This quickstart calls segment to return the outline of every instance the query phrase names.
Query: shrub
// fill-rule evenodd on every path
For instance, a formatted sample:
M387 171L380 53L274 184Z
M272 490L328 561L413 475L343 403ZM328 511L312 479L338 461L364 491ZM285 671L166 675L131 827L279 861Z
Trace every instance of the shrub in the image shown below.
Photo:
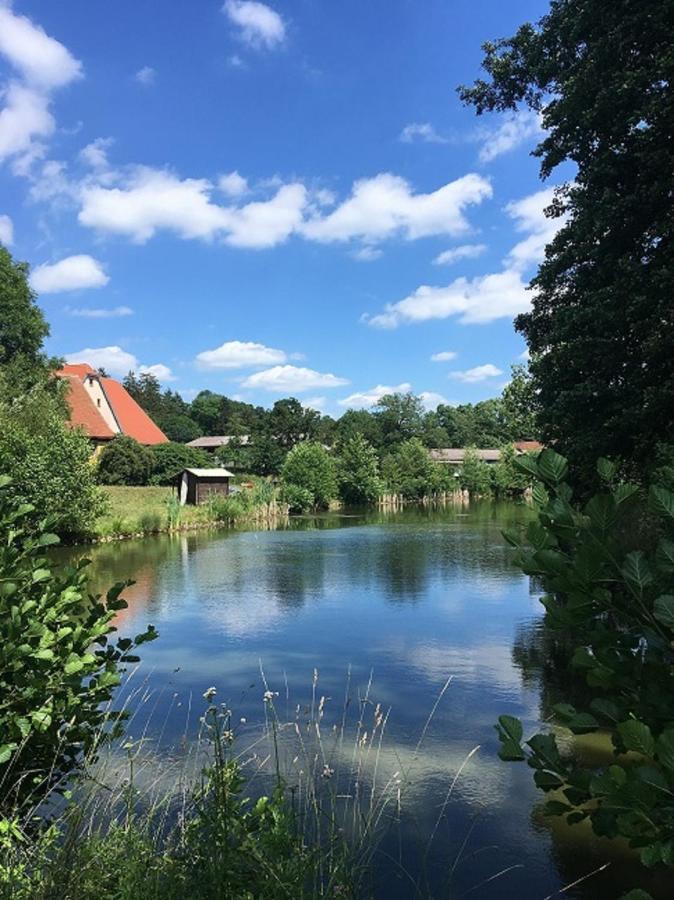
M435 465L430 458L428 451L417 437L402 443L394 454L386 460L383 467L387 480L387 487L394 492L402 494L405 499L416 500L434 493L434 485Z
M30 503L34 510L30 517L34 523L47 517L55 518L54 528L62 535L81 535L93 532L96 520L105 510L105 500L95 481L95 474L91 459L91 445L84 434L68 426L61 405L46 387L37 387L12 403L0 401L0 470L12 478L12 482L5 492L22 502Z
M530 476L516 465L517 455L513 445L509 444L502 448L500 461L491 467L491 487L497 495L511 495L521 493L533 484Z
M138 520L139 530L145 533L155 533L161 530L161 516L155 512L147 512L142 514Z
M312 442L305 442L296 445L288 454L281 470L281 477L284 485L293 485L305 489L311 496L311 506L315 508L327 508L329 504L337 495L337 482L334 461L325 449L320 444Z
M340 499L345 503L355 505L375 502L381 494L383 486L379 473L379 464L377 455L375 450L361 434L357 433L343 444L340 451L337 468L339 492Z
M204 451L175 442L170 442L156 445L149 449L152 457L152 473L149 480L152 485L165 485L169 486L174 484L177 476L186 468L206 468L212 466L212 458Z
M133 647L157 636L152 626L133 641L127 639L111 640L117 629L111 623L118 611L127 605L120 595L126 584L119 583L109 591L105 599L88 593L87 561L58 571L45 556L45 549L59 541L47 530L48 522L35 532L30 528L32 507L12 499L10 479L0 478L0 650L0 787L0 808L20 806L61 780L103 739L106 723L115 723L115 714L103 710L120 678L120 666L138 659L130 653Z
M506 533L507 540L517 548L516 564L527 574L545 580L546 627L572 640L571 666L585 678L591 699L577 707L565 702L557 705L554 711L575 735L606 729L611 737L615 757L610 765L588 766L575 757L563 757L552 734L537 734L522 744L523 730L518 719L501 715L498 727L503 760L526 760L534 770L534 781L544 792L559 792L546 806L547 814L565 816L570 825L588 819L597 835L626 838L648 867L660 863L674 867L674 694L671 687L674 662L674 492L659 484L650 486L648 512L644 511L637 485L615 482L616 466L602 458L597 467L605 487L581 507L573 502L572 490L566 481L567 461L552 450L543 450L537 459L524 457L517 461L519 469L537 481L534 494L539 520L529 523L524 533ZM634 527L648 517L647 528Z
M459 472L459 484L464 490L468 490L470 494L482 495L490 493L492 486L492 479L489 464L480 459L475 448L471 447L466 449L464 459Z
M152 451L139 443L131 437L123 435L118 435L106 444L98 459L98 479L102 484L113 485L144 486L148 484L153 470L154 457Z
M300 513L305 512L311 508L313 504L313 494L307 489L294 484L284 484L281 489L280 496L281 502L287 505L290 513Z

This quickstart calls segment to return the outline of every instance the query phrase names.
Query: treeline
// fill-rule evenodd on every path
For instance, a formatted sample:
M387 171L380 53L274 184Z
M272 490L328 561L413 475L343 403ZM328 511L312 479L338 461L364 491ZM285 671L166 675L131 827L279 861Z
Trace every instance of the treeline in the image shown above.
M453 447L499 447L512 442L538 437L534 417L535 399L526 366L513 366L511 380L500 397L455 407L441 403L435 411L426 411L421 398L410 393L385 395L372 410L347 410L338 420L303 406L298 399L288 398L276 401L270 409L238 401L210 391L201 391L190 404L174 391L162 390L156 377L150 374L137 375L130 373L124 380L124 386L172 441L186 443L200 436L225 435L251 438L249 442L233 442L225 454L227 460L248 471L261 475L278 473L289 450L302 441L315 441L329 447L338 446L358 434L362 435L382 458L404 442L415 439L428 448Z

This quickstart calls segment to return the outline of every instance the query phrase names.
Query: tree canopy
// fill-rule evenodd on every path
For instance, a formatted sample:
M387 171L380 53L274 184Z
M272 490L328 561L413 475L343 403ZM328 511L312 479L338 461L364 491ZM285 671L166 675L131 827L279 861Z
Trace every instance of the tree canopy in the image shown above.
M575 178L557 187L548 215L559 220L559 229L534 280L531 312L520 315L515 324L529 344L543 440L555 443L582 481L591 479L595 459L602 454L622 458L637 474L647 471L657 444L671 443L674 426L674 372L671 337L674 288L673 194L674 182L674 112L672 36L674 29L674 2L645 3L629 0L607 4L596 0L552 0L549 13L536 25L524 24L513 37L485 44L484 68L489 76L459 90L462 98L479 112L516 109L522 104L541 113L545 135L533 154L541 160L541 175L545 178L564 164L572 164ZM568 178L568 166L559 173Z

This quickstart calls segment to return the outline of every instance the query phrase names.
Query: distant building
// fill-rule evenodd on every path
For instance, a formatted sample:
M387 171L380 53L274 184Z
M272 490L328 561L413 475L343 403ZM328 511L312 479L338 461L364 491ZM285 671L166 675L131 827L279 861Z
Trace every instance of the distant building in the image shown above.
M235 476L225 468L190 468L184 470L178 477L178 484L179 496L181 505L189 504L196 505L206 502L213 496L227 496L230 492L230 479Z
M251 441L249 435L220 435L216 436L203 436L188 442L187 446L203 450L214 453L222 447L226 447L233 442L237 442L241 446L248 446Z
M169 442L167 437L128 393L121 383L110 377L100 375L90 364L66 364L54 374L69 384L66 398L70 409L70 422L73 427L82 427L94 445L100 445L119 435L130 436L145 446Z
M459 466L463 464L467 450L463 448L447 448L443 449L429 449L429 455L434 462L455 466ZM494 464L500 461L502 454L500 449L475 449L477 457L488 464ZM543 449L543 445L537 441L520 441L514 443L516 454L520 455L530 452L536 452Z

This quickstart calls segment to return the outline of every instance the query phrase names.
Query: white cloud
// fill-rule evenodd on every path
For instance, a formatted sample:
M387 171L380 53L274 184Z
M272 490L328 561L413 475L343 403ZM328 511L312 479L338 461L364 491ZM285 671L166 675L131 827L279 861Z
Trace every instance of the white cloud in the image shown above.
M12 244L14 235L12 219L7 215L0 215L0 243L8 246Z
M542 130L538 113L526 109L509 115L498 128L485 136L479 157L482 162L489 162L501 155L519 146L530 138L540 134Z
M46 90L62 87L82 75L82 66L61 43L46 34L42 28L23 16L17 15L8 6L0 5L0 51L23 76L27 82L41 90Z
M82 161L92 168L98 170L108 169L109 164L107 154L107 150L115 141L111 138L97 138L82 149L79 154Z
M272 48L279 45L284 41L286 34L285 24L281 16L269 6L256 0L226 0L222 9L232 23L238 27L240 38L250 46L257 47Z
M153 375L160 381L165 382L177 380L169 367L160 363L159 364L149 365L141 365L139 369L140 373Z
M369 262L377 259L381 257L383 253L381 249L367 245L356 250L351 254L353 258L359 261Z
M86 288L97 288L105 286L110 280L99 262L88 255L75 255L63 259L53 264L43 264L34 269L30 278L32 288L41 293L55 293Z
M49 110L49 96L17 82L10 82L3 95L4 105L0 112L0 161L15 154L30 153L34 139L48 137L55 131L55 121ZM31 158L40 152L34 149Z
M68 363L87 363L96 368L102 368L111 374L126 375L129 371L136 370L138 366L138 360L134 355L125 351L121 347L113 345L108 347L88 348L72 353L65 354L65 358Z
M540 262L544 257L545 246L550 242L564 223L564 218L548 218L543 211L553 202L555 187L539 191L505 206L507 214L516 221L516 230L529 233L527 237L515 245L508 254L507 261L513 268L522 269Z
M523 361L525 362L529 362L530 358L530 352L528 348L526 348L519 356L518 358Z
M0 161L11 156L18 156L14 166L18 174L26 174L35 159L44 154L44 149L36 139L49 137L55 131L55 121L49 109L51 92L80 77L82 73L81 63L73 57L65 47L24 16L16 15L7 3L0 3L0 55L4 56L19 74L22 80L10 80L1 93L2 108L0 112Z
M439 254L433 261L435 265L450 265L463 259L469 259L476 258L483 254L487 249L486 244L467 244L449 249Z
M449 377L464 383L472 384L481 382L489 378L496 377L502 375L503 371L490 362L464 371L457 371L450 373Z
M323 396L317 396L304 399L302 402L302 406L307 409L311 409L323 413L327 402L327 398Z
M182 238L211 240L218 237L233 246L254 248L274 246L286 240L301 224L307 194L305 186L298 183L282 185L269 200L252 202L240 207L219 205L211 201L212 183L205 179L181 179L170 172L143 167L133 167L125 177L121 186L107 187L101 185L85 186L81 193L82 206L78 217L81 224L100 230L125 235L140 243L146 242L160 230L172 231Z
M430 123L411 123L404 127L399 137L399 140L406 143L411 143L417 140L428 143L448 143L448 139L441 136Z
M306 390L337 387L348 384L348 380L329 373L321 373L311 369L289 365L278 365L271 368L253 374L242 380L242 387L253 389L262 389L279 393L285 393L302 392Z
M407 180L389 173L382 173L372 178L360 180L354 183L351 196L328 215L307 220L302 229L305 236L321 242L344 241L356 238L374 242L400 234L409 240L439 234L457 235L466 232L469 227L463 212L466 206L478 203L492 195L492 188L487 180L475 174L469 174L449 183L430 193L415 194Z
M457 357L457 353L453 351L443 351L434 354L430 357L431 361L436 362L444 362L453 360Z
M70 307L66 307L64 311L69 315L79 317L93 319L105 319L110 318L125 317L133 315L133 309L127 306L118 306L113 308Z
M423 391L419 395L427 411L431 411L436 409L439 404L448 405L449 401L442 394L430 391Z
M135 80L144 86L148 87L153 85L156 81L156 71L153 67L145 66L135 73Z
M499 273L480 276L470 280L463 277L458 278L446 287L419 286L411 295L396 303L387 305L383 313L373 316L365 316L364 320L373 326L383 328L394 328L401 324L448 318L456 314L462 324L485 323L501 318L511 318L529 308L530 298L526 284L519 273L511 270L505 270Z
M381 398L389 394L402 393L407 393L411 391L411 384L407 383L402 383L396 386L384 385L378 385L368 390L361 392L356 392L338 401L340 406L348 408L369 408L377 405Z
M260 366L269 366L286 362L287 356L284 351L268 347L260 343L235 341L224 342L219 348L198 353L196 359L198 364L210 369L233 369Z
M236 171L230 173L221 175L218 179L218 187L225 195L233 197L238 197L244 195L249 190L247 180Z

